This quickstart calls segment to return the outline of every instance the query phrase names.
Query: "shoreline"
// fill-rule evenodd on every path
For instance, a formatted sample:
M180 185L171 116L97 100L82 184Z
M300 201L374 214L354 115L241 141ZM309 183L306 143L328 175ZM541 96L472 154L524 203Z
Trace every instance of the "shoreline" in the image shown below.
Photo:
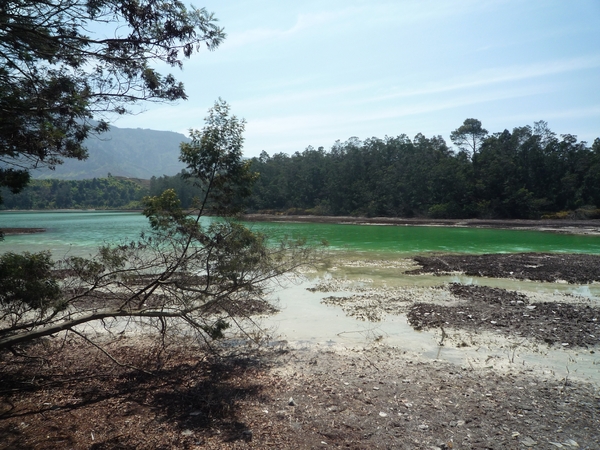
M45 228L28 228L30 227L24 228L19 228L14 227L10 228L0 228L0 234L7 235L14 235L31 234L42 233L47 231L47 229Z
M562 338L551 345L514 331L540 330L543 304L552 302L552 328L564 325L595 324L597 319L572 320L567 299L582 312L589 313L599 302L581 302L577 296L555 294L553 289L535 293L477 286L422 287L414 289L377 283L377 269L401 274L414 269L412 262L336 261L335 279L326 279L314 288L333 298L343 314L353 316L364 312L399 315L417 304L423 328L438 328L433 337L438 354L398 346L375 333L359 345L328 341L320 343L276 341L261 348L219 346L221 357L194 342L171 336L157 346L151 335L108 335L101 351L72 334L34 346L32 355L49 362L42 366L13 354L0 354L4 385L0 397L0 449L19 448L77 448L189 448L236 449L267 448L296 449L333 448L465 449L498 448L596 448L600 398L597 374L597 345L564 346ZM516 257L526 279L538 271L556 272L547 255L536 254L537 263ZM486 262L494 279L518 275L500 255ZM419 263L427 273L465 269L462 256L458 262L446 258L440 267ZM558 279L566 278L566 267L579 268L581 261L598 275L600 265L575 256L566 260ZM526 324L517 330L502 325L508 312ZM544 363L544 359L558 356L564 357L566 372ZM481 320L468 329L460 325L467 313ZM445 323L424 323L434 307ZM107 361L104 349L118 360L134 364L114 365ZM460 361L452 356L469 350ZM533 361L527 357L533 351L540 356ZM376 318L363 322L378 325ZM558 305L567 312L561 316Z
M250 222L268 222L315 223L350 225L397 226L418 226L472 228L481 228L519 230L551 232L564 234L583 235L600 235L600 219L577 220L569 219L562 220L556 219L542 219L538 220L526 219L441 219L419 218L383 217L327 216L263 214L255 213L241 215L240 220ZM0 231L6 235L38 233L46 231L46 229L33 227L19 228L4 228L0 227ZM141 210L66 210L27 210L27 212L108 212L141 213ZM6 212L21 212L24 210L6 210Z
M268 214L246 214L241 217L243 221L254 222L292 222L363 225L386 226L415 226L483 228L540 231L544 231L571 234L600 235L600 220L556 220L544 219L540 220L520 219L439 219L417 218L379 217L368 218L364 217L341 216L284 215Z

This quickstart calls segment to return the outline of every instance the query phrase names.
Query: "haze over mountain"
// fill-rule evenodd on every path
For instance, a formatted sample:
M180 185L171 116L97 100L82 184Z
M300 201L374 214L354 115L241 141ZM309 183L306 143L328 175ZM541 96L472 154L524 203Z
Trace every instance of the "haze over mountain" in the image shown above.
M159 131L147 129L134 129L111 126L108 132L88 138L85 144L89 151L89 158L83 161L73 160L65 160L64 164L57 166L55 170L44 169L32 171L32 177L40 179L86 179L106 177L109 173L114 176L149 179L153 176L172 175L179 173L184 166L178 159L179 155L179 143L190 140L182 134L168 131Z

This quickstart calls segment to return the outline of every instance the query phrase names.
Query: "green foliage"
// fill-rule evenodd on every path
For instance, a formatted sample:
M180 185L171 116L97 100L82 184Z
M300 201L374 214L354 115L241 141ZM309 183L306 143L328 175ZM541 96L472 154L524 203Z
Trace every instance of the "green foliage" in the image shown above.
M252 168L260 174L249 204L252 211L278 211L290 214L320 214L378 216L427 216L437 218L535 218L561 210L578 210L585 205L600 206L600 139L596 140L591 149L571 135L556 136L543 121L535 123L533 127L525 126L489 135L477 119L468 119L450 136L460 150L454 153L440 136L428 138L420 134L411 140L405 135L383 139L372 138L362 142L355 138L344 143L336 142L329 152L309 147L304 152L291 155L262 153L260 157L252 159Z
M182 160L188 164L186 171L188 183L196 183L200 193L195 210L184 210L174 190L169 188L160 195L144 198L145 211L153 230L142 234L137 241L103 246L94 259L71 257L60 262L61 286L48 282L52 265L49 254L33 255L8 255L6 268L19 267L15 272L0 266L1 273L8 281L0 280L0 284L7 293L0 293L0 314L3 318L0 328L0 349L12 348L23 343L68 330L81 336L78 325L101 320L105 325L114 318L123 333L130 327L154 327L163 343L168 336L190 336L190 329L204 340L221 338L233 322L243 329L250 321L246 320L257 303L263 302L271 280L307 263L310 254L301 241L281 243L279 247L268 246L266 237L250 230L233 219L232 214L238 211L255 178L241 155L243 122L229 115L229 107L220 100L210 112L204 130L192 132L192 143L182 144ZM217 210L227 215L207 226L201 221L202 215ZM63 308L45 311L54 299ZM23 305L28 306L27 314L23 314ZM58 190L59 182L52 183ZM116 180L110 176L108 183Z
M45 309L58 306L61 292L58 282L52 273L53 263L49 252L15 254L11 252L0 255L0 304L5 307L17 303L21 303L35 309Z
M216 48L225 36L214 17L203 9L187 9L180 1L130 0L97 0L91 1L69 0L7 0L0 4L0 130L0 157L3 163L17 168L19 183L10 185L4 173L0 173L0 186L23 187L29 168L43 166L52 167L62 163L64 158L86 159L88 150L82 144L88 134L105 132L108 127L104 119L110 114L126 114L134 105L147 101L173 101L187 98L183 86L172 74L162 75L152 65L165 65L180 68L183 60L204 44L210 49ZM101 35L91 32L100 25L104 28Z
M451 132L450 138L455 145L461 150L475 154L477 152L485 138L489 134L487 130L483 128L481 123L478 119L469 118L464 121L463 125Z
M172 189L167 189L160 196L150 197L145 197L143 201L145 208L143 212L145 216L149 219L151 227L156 230L167 231L171 229L179 231L188 231L195 226L195 220L189 218L182 208L181 203L177 196L176 192Z
M205 333L213 340L222 339L224 336L223 331L230 328L230 324L222 319L218 319L213 323L209 325L204 325L202 328Z
M191 143L181 143L181 151L180 160L187 165L187 170L183 173L183 177L188 179L203 192L203 202L197 206L202 211L206 208L219 215L231 215L241 211L243 207L243 199L250 196L252 185L256 178L255 174L250 171L250 163L242 161L243 133L245 126L245 121L229 115L230 107L220 98L209 112L209 116L205 118L206 125L201 131L195 130L190 131Z
M253 271L262 270L265 263L268 263L266 243L266 237L259 233L255 233L240 224L226 222L211 225L207 233L210 238L210 243L218 250L211 254L208 260L212 272L236 284L245 276Z
M4 201L3 208L12 209L141 209L141 199L148 194L148 189L137 182L113 177L87 180L34 180L18 194L12 194L6 190L3 191Z
M187 172L183 171L179 175L171 176L152 177L150 180L149 195L152 196L158 196L168 189L174 190L181 203L182 208L191 208L196 204L195 200L201 197L203 191L200 187L196 186L185 177L183 175Z

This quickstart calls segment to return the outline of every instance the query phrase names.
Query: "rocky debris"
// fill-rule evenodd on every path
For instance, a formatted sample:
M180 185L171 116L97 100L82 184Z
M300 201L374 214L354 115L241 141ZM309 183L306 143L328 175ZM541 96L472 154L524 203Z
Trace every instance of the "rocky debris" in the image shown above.
M379 259L375 260L371 259L363 260L345 260L342 262L338 261L337 264L343 264L344 267L365 268L388 269L399 269L403 271L418 269L419 265L412 259L405 258L393 260Z
M6 353L0 359L0 448L82 449L87 448L179 448L238 449L261 448L298 449L328 448L373 449L443 449L522 448L534 441L537 448L597 448L600 392L591 384L555 379L538 379L515 368L507 374L484 369L471 369L437 361L425 361L396 349L380 346L355 351L339 350L270 351L256 354L223 356L219 359L194 346L168 347L156 355L125 338L106 348L118 359L131 361L151 374L129 367L111 365L97 350L71 341L50 344L53 349L65 345L65 352L48 354L42 345L37 356L44 356L45 364ZM161 369L156 369L156 357L161 359ZM298 405L290 408L290 398Z
M532 338L539 342L574 347L592 347L600 345L600 309L583 303L571 303L543 302L530 304L528 297L524 294L504 289L473 285L450 284L449 291L463 302L451 306L426 303L414 303L407 315L409 322L415 329L448 328L466 329L471 331L490 330L514 337Z
M361 320L373 322L381 321L386 314L395 315L406 313L412 304L418 301L425 301L443 304L456 301L442 285L437 287L412 287L390 288L381 287L375 288L361 288L361 292L346 296L327 296L320 301L324 304L340 306L346 314Z
M511 254L459 255L417 256L413 259L423 267L406 272L416 274L432 273L440 275L460 272L470 276L476 276L554 282L565 281L569 283L585 284L600 281L600 255L574 254L524 253Z
M496 448L523 448L535 441L537 448L552 448L550 442L564 443L569 439L594 447L599 422L597 393L591 385L574 383L567 386L560 380L539 380L517 372L503 375L486 369L472 370L437 361L426 362L403 355L395 349L380 346L360 351L321 351L319 367L307 363L313 355L297 353L285 363L281 388L303 404L290 417L280 421L281 426L303 433L298 448L316 448L322 439L332 448L467 449Z

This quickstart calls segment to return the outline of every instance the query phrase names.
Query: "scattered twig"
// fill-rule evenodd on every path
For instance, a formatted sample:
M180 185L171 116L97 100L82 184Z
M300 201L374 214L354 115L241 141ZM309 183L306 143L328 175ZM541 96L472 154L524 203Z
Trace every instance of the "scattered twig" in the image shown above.
M132 369L137 370L146 374L150 375L154 375L153 373L138 367L128 364L122 363L115 358L109 353L82 333L79 332L73 329L70 330L79 336L94 347L98 349L114 363L119 366Z
M438 344L439 346L443 346L444 345L444 341L447 336L447 335L443 327L441 325L440 327L442 334L440 342Z

